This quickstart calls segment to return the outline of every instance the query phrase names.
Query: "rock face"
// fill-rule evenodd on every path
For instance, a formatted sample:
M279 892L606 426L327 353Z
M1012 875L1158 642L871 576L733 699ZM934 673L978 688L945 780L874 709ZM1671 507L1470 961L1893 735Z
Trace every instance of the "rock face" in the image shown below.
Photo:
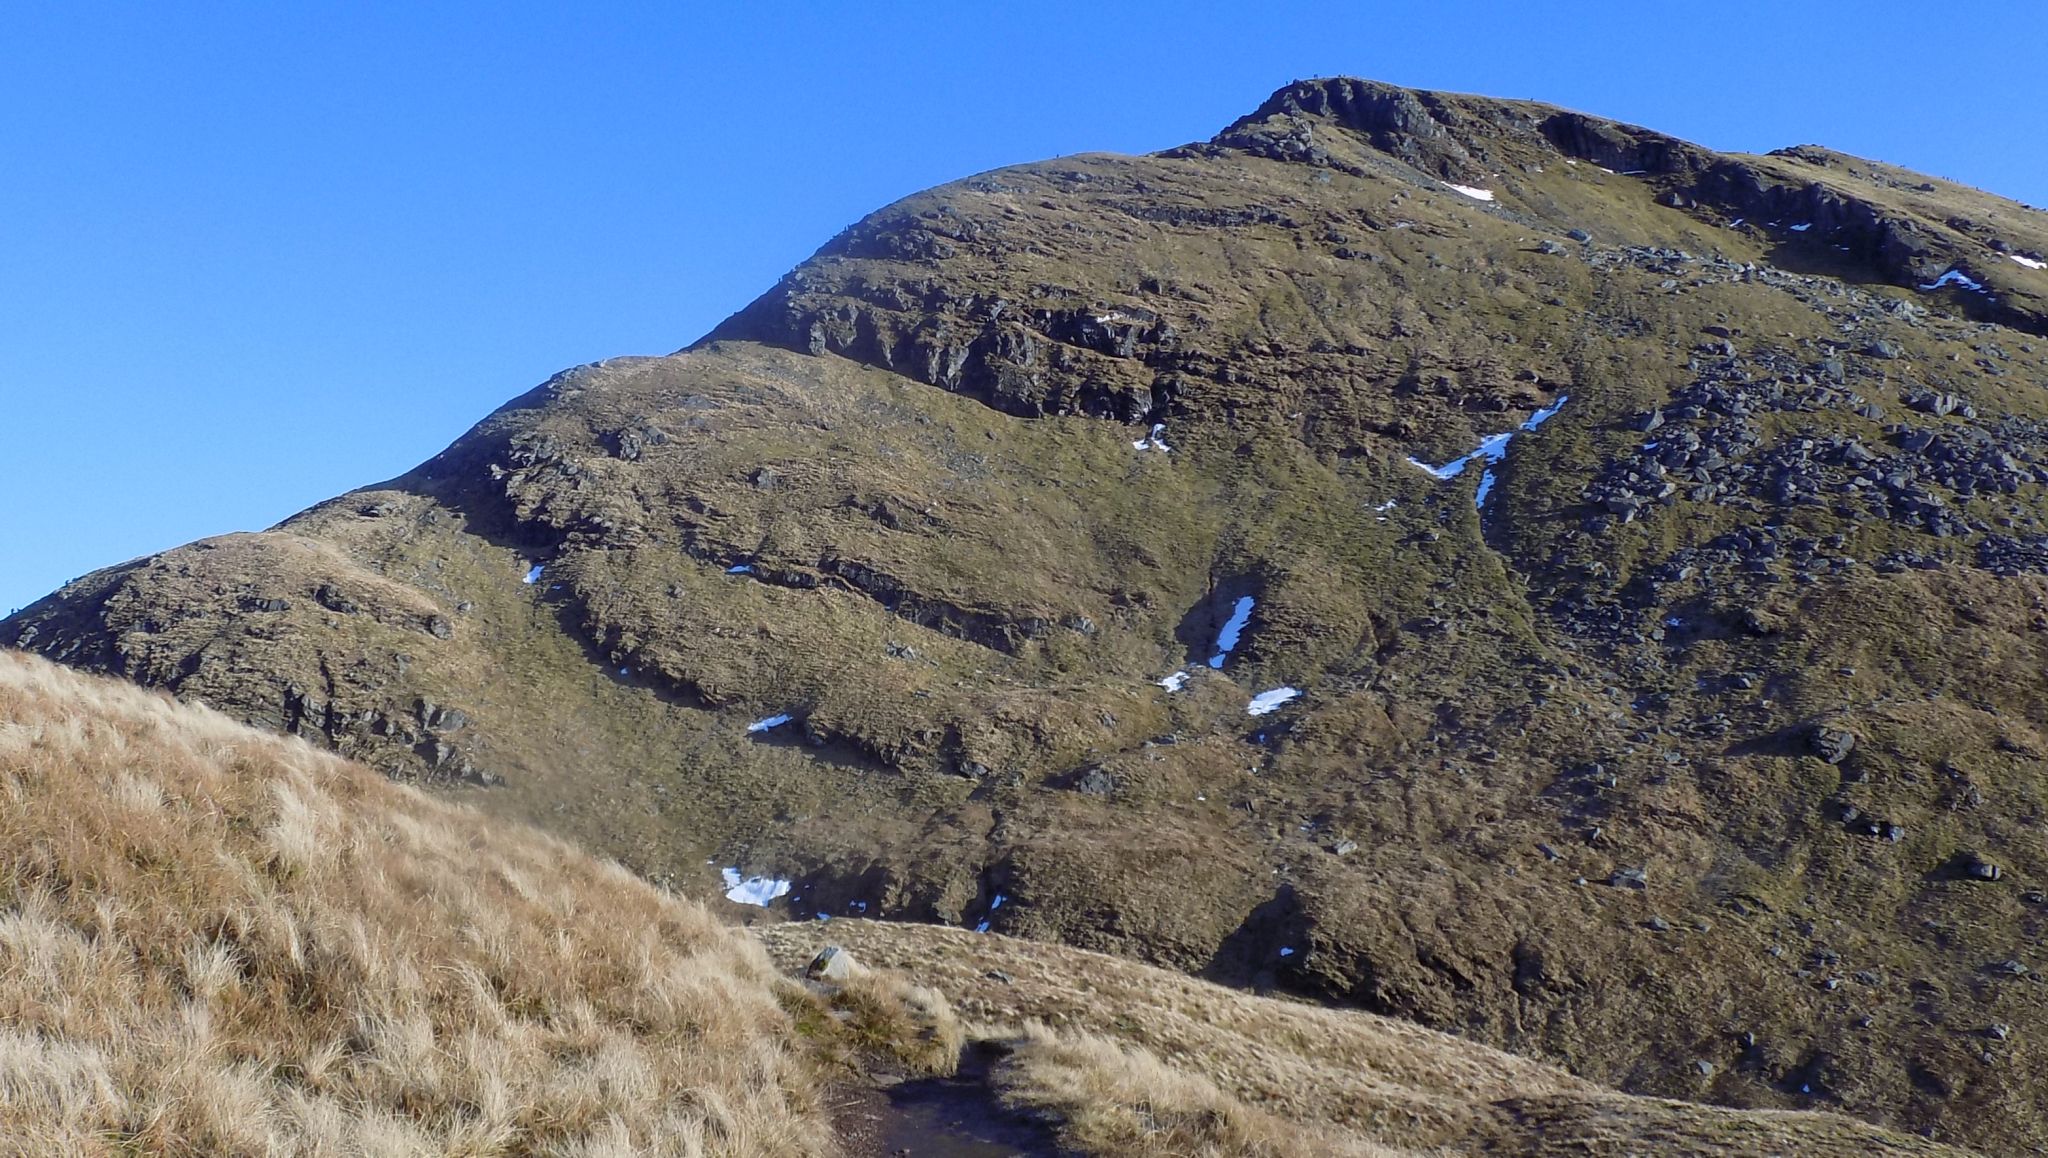
M715 892L721 870L787 885L769 912L929 919L1053 939L1446 1027L1642 1091L1749 1106L1822 1106L2006 1153L2048 1144L2048 1088L2023 1049L2048 1028L2030 979L1985 973L2041 930L2048 736L2048 273L2007 256L2048 251L2044 215L1990 196L1812 147L1739 157L1553 107L1331 80L1292 84L1212 140L1145 157L1088 155L1000 170L909 197L864 219L685 352L579 366L518 397L407 476L318 505L268 532L210 540L92 574L0 624L0 642L163 688L549 827L687 890ZM2013 1047L1956 1026L2011 1025Z

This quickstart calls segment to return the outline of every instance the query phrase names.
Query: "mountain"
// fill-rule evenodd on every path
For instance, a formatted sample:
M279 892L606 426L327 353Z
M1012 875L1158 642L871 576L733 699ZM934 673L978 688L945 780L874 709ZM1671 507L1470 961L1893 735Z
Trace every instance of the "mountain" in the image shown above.
M981 927L1446 1029L1633 1092L1746 1107L1830 1109L2000 1154L2048 1144L2047 1017L2033 949L2048 913L2042 762L2048 750L2048 215L1980 192L1812 146L1739 156L1558 108L1335 79L1294 83L1210 141L1141 157L1086 155L999 170L909 197L862 220L686 351L577 367L510 402L413 473L325 502L264 533L212 539L86 576L0 624L0 643L170 691L566 836L684 892L772 900L767 916L856 915Z
M273 1154L856 1155L869 1117L919 1144L945 1139L914 1115L939 1087L954 1114L977 1107L1004 1117L1025 1154L1408 1154L1382 1143L1428 1140L1518 1154L1663 1152L1708 1154L1747 1144L1818 1154L1961 1154L1828 1114L1761 1115L1616 1095L1547 1066L1392 1020L1252 997L1133 963L1003 937L880 922L837 923L876 964L896 959L1009 1029L963 1020L943 993L842 956L823 982L782 977L755 936L560 841L393 785L367 769L151 693L0 653L0 920L0 1154ZM775 957L799 971L823 923L774 929ZM1084 971L1100 979L1099 997L1076 1006L1068 979ZM984 1061L975 1077L915 1079L954 1072L968 1043ZM1302 1043L1276 1060L1264 1033ZM1169 1063L1145 1048L1198 1050ZM892 1070L896 1094L872 1088Z

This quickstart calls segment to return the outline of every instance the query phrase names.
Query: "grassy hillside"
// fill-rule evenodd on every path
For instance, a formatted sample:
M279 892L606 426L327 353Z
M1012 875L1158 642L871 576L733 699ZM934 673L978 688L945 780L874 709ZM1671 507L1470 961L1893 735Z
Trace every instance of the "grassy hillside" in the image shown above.
M754 937L554 839L433 800L360 767L151 693L0 651L0 1123L0 1152L23 1155L801 1155L839 1152L829 1104L879 1074L951 1074L968 1040L1003 1056L988 1078L1001 1102L1052 1125L1073 1154L1398 1156L1414 1145L1521 1154L1619 1154L1654 1141L1664 1153L1719 1153L1741 1143L1806 1154L1951 1154L1827 1114L1752 1115L1614 1095L1554 1068L1391 1020L1258 998L1122 961L998 936L866 922L779 926L767 938L786 971L797 972L829 935L882 969L807 988L782 980Z
M93 573L0 624L0 643L160 688L581 842L652 880L708 895L726 870L787 880L767 919L862 915L976 927L1105 952L1229 984L1387 1014L1558 1063L1605 1087L1742 1108L1829 1110L2002 1153L2048 1146L2048 991L2035 956L2048 906L2048 214L1985 193L1812 147L1738 156L1552 107L1333 79L1291 85L1211 140L1144 156L1083 155L1001 169L912 195L859 221L705 339L676 354L580 366L513 400L418 470L320 504L268 532L212 539ZM1255 695L1300 693L1255 716Z
M8 1154L419 1155L826 1154L830 1131L759 948L706 913L556 840L437 802L340 759L127 685L89 680L11 652L0 656L0 1150Z

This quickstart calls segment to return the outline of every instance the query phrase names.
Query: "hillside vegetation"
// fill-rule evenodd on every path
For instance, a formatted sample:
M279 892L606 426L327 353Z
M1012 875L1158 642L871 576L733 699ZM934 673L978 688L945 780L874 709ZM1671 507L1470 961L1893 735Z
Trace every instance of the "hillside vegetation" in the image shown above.
M775 955L795 973L831 935L882 968L806 989L780 978L755 938L555 839L433 800L358 766L150 693L0 651L0 1134L0 1153L26 1155L820 1155L840 1152L831 1103L877 1073L951 1074L968 1039L1004 1055L989 1078L1002 1102L1053 1126L1072 1154L1264 1156L1321 1154L1397 1158L1418 1143L1514 1154L1729 1153L1740 1144L1800 1154L1952 1154L1830 1115L1741 1113L1610 1094L1553 1068L1392 1020L1250 997L1153 968L1000 936L870 922L788 925L768 931Z
M512 400L416 470L320 504L265 532L210 539L89 574L0 624L0 643L172 692L568 838L691 896L759 876L770 920L862 916L966 926L1113 954L1225 984L1397 1017L1558 1064L1602 1087L1741 1108L1825 1110L2002 1154L2048 1147L2048 840L2048 213L1949 182L1811 146L1743 156L1550 106L1331 79L1292 83L1213 138L1144 156L1090 154L1004 168L911 195L866 217L686 350L579 366Z
M351 763L130 686L90 680L14 653L0 653L0 1152L29 1156L117 1154L266 1155L801 1155L833 1152L826 1116L770 986L772 970L759 948L703 911L550 838L434 801Z

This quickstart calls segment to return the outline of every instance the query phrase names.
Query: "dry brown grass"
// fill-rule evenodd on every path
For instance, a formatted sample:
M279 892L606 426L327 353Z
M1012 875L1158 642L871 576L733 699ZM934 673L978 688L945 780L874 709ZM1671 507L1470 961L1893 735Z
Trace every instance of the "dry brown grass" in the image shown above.
M1338 1132L1288 1120L1246 1104L1198 1072L1169 1067L1148 1051L1093 1034L1058 1032L1033 1021L1010 1043L1012 1052L995 1078L1008 1103L1043 1113L1060 1122L1061 1143L1082 1153L1147 1158L1268 1158L1312 1154L1341 1158L1402 1158L1416 1151L1396 1150Z
M967 1040L965 1027L943 994L931 988L915 985L896 972L880 973L864 969L833 988L827 1005L844 1017L851 1044L885 1054L917 1074L948 1077L958 1070L961 1052Z
M1241 1158L1286 1154L1368 1155L1437 1150L1528 1156L1799 1155L1808 1158L1965 1154L1960 1150L1829 1113L1735 1109L1621 1094L1554 1067L1400 1020L1261 997L1126 960L1068 947L958 929L851 920L773 926L761 935L784 968L797 968L826 942L842 945L892 984L922 984L943 993L967 1024L967 1035L1011 1050L995 1075L1008 1101L1058 1120L1065 1145L1096 1155L1202 1155Z
M154 693L89 679L15 653L0 653L0 1154L427 1155L823 1154L832 1147L805 1064L785 1049L792 1032L765 955L704 912L555 840L431 800L296 741L272 738Z

